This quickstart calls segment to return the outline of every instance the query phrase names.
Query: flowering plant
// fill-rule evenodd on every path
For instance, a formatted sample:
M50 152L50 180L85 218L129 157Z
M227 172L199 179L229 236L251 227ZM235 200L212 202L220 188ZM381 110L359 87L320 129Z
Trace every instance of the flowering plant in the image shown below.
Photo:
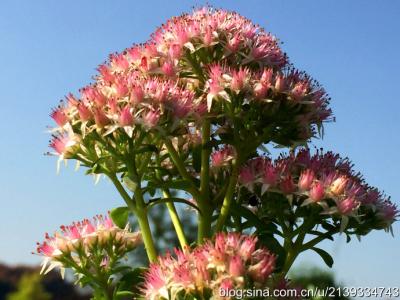
M126 205L111 210L110 216L74 223L38 245L38 253L44 256L44 270L54 267L73 269L80 284L93 286L96 299L120 299L134 296L149 299L232 299L219 294L220 289L242 289L256 287L275 287L282 284L293 262L302 251L313 250L331 267L333 260L329 253L315 246L325 239L333 239L335 234L360 237L375 229L390 230L399 213L396 207L383 193L368 185L349 160L331 152L310 151L307 145L311 139L322 135L323 123L334 120L329 104L330 100L323 88L307 74L294 68L275 37L239 14L206 7L169 20L154 32L147 42L110 55L109 60L99 67L93 83L81 89L79 97L71 94L50 114L56 124L50 146L60 160L75 160L87 169L87 174L109 177ZM166 205L181 249L160 256L153 238L149 211L156 205ZM142 239L151 265L144 272L137 271L129 264L122 265L122 260ZM187 205L197 212L198 235L194 241L189 239L180 215L190 212L177 210L177 204ZM270 146L287 147L291 151L273 160L267 153ZM139 233L130 232L129 214L137 221Z

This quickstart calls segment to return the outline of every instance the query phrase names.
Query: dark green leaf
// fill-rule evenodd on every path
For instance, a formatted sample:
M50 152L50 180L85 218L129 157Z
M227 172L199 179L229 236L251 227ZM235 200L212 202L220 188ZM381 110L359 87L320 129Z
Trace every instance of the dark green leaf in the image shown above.
M133 299L132 295L128 295L124 293L128 291L131 293L136 294L134 293L139 293L139 289L138 288L143 281L144 277L144 272L148 269L144 268L137 268L123 275L121 279L119 281L117 296L117 298L120 292L121 297L116 299L120 299L123 297L129 296L128 300L129 299Z
M113 221L118 227L122 229L125 228L127 223L128 223L129 211L128 207L119 207L112 209L110 213L110 216Z
M183 203L190 206L195 209L200 213L201 213L198 207L193 203L185 199L179 198L172 197L168 198L158 198L150 200L150 201L147 205L149 208L159 204L168 203L175 203L173 202L179 203Z
M160 183L160 188L168 188L182 190L188 190L192 186L191 182L190 182L186 180L176 180L174 181L164 182Z
M146 144L134 151L135 154L138 154L148 152L158 152L158 150L156 146L148 144Z
M118 291L115 296L115 299L119 300L122 299L128 299L126 298L132 299L135 294L133 292L124 290L125 291Z
M197 145L199 146L193 147L192 155L193 161L193 167L197 173L201 171L201 145Z
M266 226L254 213L245 207L237 204L236 203L232 203L232 209L231 207L232 214L236 216L245 218L248 222L249 226L250 224L256 228L260 231L262 231Z
M312 247L314 248L310 248L320 255L322 259L323 259L327 266L331 268L333 265L334 261L332 257L329 253L324 250L320 248Z

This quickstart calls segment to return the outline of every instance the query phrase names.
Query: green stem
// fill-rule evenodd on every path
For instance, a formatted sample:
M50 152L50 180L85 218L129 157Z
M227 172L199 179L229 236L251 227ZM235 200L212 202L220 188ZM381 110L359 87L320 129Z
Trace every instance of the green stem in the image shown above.
M134 200L130 197L115 174L107 173L105 173L109 178L117 189L119 193L127 205L130 210L134 213L136 213L136 208Z
M323 234L317 237L302 245L301 249L304 251L309 249L313 247L320 242L325 239L340 231L340 228L338 228L331 231L326 232Z
M180 219L175 206L173 202L168 202L167 201L166 206L169 212L170 217L177 235L179 241L182 248L183 249L187 246L188 246L187 240L184 232L182 223ZM162 190L164 198L172 198L169 189L166 188ZM162 178L159 170L156 170L156 175L158 180L162 181ZM158 166L161 166L159 155L156 155L156 158Z
M139 227L140 227L143 240L149 260L150 262L154 262L157 258L157 252L154 243L149 223L143 195L141 188L140 183L136 182L138 184L134 190L134 194L137 201L137 205L136 206L137 210L136 215L138 219Z
M166 206L169 212L170 216L172 222L182 249L185 249L188 245L186 237L184 232L182 223L177 212L175 205L171 202L166 202ZM163 190L163 196L166 198L171 198L171 196L168 190Z
M211 130L211 126L210 121L206 119L203 123L202 134L202 142L201 161L200 184L200 191L202 195L201 201L198 201L198 205L202 213L198 215L198 243L201 244L205 238L209 238L211 235L211 229L212 217L213 209L211 205L211 201L209 192L210 174L210 166L209 159L210 161L211 150L208 144L210 138Z
M188 190L191 194L198 202L202 199L202 195L194 183L193 180L192 176L188 173L185 167L184 163L177 152L172 144L172 143L167 137L165 140L164 138L164 143L173 162L181 176L191 184L191 186L189 190Z
M287 255L285 263L281 273L284 277L290 269L298 255L306 250L310 249L323 240L339 231L341 229L335 229L331 231L326 232L304 244L303 244L306 234L310 230L315 226L314 221L311 216L310 219L301 226L301 230L297 237L295 242L293 244L292 240L294 230L289 235L285 234L283 235L286 237L288 236L290 238L285 238L285 242L284 246L287 251ZM290 240L290 242L287 243L287 240ZM299 230L295 230L296 232Z
M232 201L237 182L238 178L239 170L239 158L240 160L239 153L238 154L237 158L233 161L232 166L232 173L230 176L228 187L224 199L221 209L221 212L219 217L218 218L215 231L217 232L222 230L223 227L226 221L229 214Z
M211 126L209 120L205 120L203 123L202 138L201 164L200 185L200 190L203 196L206 201L209 201L209 194L210 168L209 159L210 161L211 150L208 144L210 137Z
M147 254L150 262L154 262L157 258L157 252L154 243L148 219L146 207L141 186L141 179L137 171L135 157L134 155L130 164L129 161L129 157L127 157L127 162L126 164L128 171L129 178L135 183L134 189L133 190L136 201L136 214Z

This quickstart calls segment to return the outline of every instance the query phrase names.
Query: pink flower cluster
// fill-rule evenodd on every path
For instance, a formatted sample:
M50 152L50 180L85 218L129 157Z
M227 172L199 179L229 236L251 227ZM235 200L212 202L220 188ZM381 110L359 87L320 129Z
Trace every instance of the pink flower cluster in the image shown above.
M127 229L121 229L115 225L109 216L98 215L91 220L86 219L82 221L74 223L70 225L60 227L61 231L56 233L52 236L46 233L44 242L38 244L36 253L44 257L42 272L49 271L55 267L65 268L70 267L67 262L73 259L79 266L81 257L90 257L95 253L104 253L106 260L109 255L111 250L114 255L120 258L133 249L141 242L141 236L140 232L131 232Z
M209 241L193 250L187 249L185 251L175 250L176 258L169 254L159 258L158 262L151 265L145 277L145 284L143 289L146 299L152 300L171 299L176 299L177 295L213 295L214 299L219 299L220 289L229 289L251 287L265 287L268 279L275 267L275 256L266 249L256 245L257 241L256 237L243 235L239 233L217 233L214 242Z
M307 126L313 123L321 123L329 119L332 113L328 107L329 99L323 88L306 74L293 69L288 69L277 71L270 67L262 68L256 71L252 71L247 67L241 67L237 69L228 67L224 64L215 63L209 67L209 79L207 83L206 88L209 110L213 99L218 98L229 100L230 96L228 90L235 95L239 93L246 99L258 102L262 101L273 105L285 101L291 105L302 104L306 111L297 120L300 125Z
M347 216L357 216L361 208L372 209L388 227L395 220L399 213L395 205L388 200L377 189L367 185L361 175L353 171L353 166L349 160L331 152L324 153L320 151L313 155L307 150L301 150L295 155L283 156L274 161L266 157L259 157L251 159L241 170L239 179L241 184L254 192L256 185L261 186L261 195L268 191L294 195L298 196L298 200L300 205L317 204L322 206L326 213Z
M228 164L235 156L235 152L233 147L229 145L228 145L219 150L216 151L211 154L211 165L216 168L224 166Z
M85 136L95 131L101 136L126 134L131 138L136 129L150 130L162 124L175 128L180 124L185 125L199 121L211 108L212 102L221 98L231 101L226 90L245 95L247 100L262 100L276 102L287 101L305 106L294 121L306 128L314 124L319 125L331 115L326 94L317 84L304 74L297 71L287 71L287 58L279 47L276 38L237 13L205 8L169 20L156 31L148 42L133 46L120 53L112 54L107 62L99 66L95 82L81 89L79 98L71 94L66 97L66 101L52 111L51 116L57 125L53 139L50 143L56 154L68 159L76 152Z

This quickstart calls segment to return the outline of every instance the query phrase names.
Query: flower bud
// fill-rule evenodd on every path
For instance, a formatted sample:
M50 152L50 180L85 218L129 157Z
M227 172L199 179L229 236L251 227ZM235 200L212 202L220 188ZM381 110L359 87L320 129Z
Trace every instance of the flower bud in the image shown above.
M274 167L269 163L267 163L264 168L263 179L263 181L266 185L267 184L272 187L276 185L278 179L278 175Z
M309 192L309 198L315 202L318 202L322 200L325 194L325 189L322 183L318 181L312 185L312 186Z
M138 104L142 102L144 98L144 92L142 88L143 87L138 86L134 86L132 89L130 96L130 102L133 104Z
M348 180L346 177L342 176L334 180L330 187L330 192L335 196L337 196L342 195L347 185L348 181Z
M236 255L231 258L229 265L229 274L232 276L236 277L243 276L244 274L245 269L244 268L243 262L240 256Z
M349 197L338 201L337 206L339 212L344 215L348 215L352 213L359 205L358 201L356 201L353 197Z
M79 116L82 122L84 122L90 120L92 117L92 113L88 107L84 104L81 101L77 106L77 111L78 109Z
M309 190L314 180L314 171L310 169L307 169L301 173L298 184L299 189L302 191L304 191Z
M284 194L290 194L296 191L296 188L294 184L291 176L289 175L281 181L280 186L281 189Z
M54 109L50 115L57 124L57 125L61 127L65 125L68 121L68 117L67 116L62 108L56 108L58 109Z
M255 177L253 173L249 167L243 167L240 172L239 175L239 180L242 184L247 185L252 183L255 179Z
M102 128L110 123L110 121L109 119L102 110L98 109L95 109L94 114L94 116L95 122L98 128Z
M278 75L275 82L275 90L278 92L283 92L285 90L286 86L285 79L283 75Z
M130 107L127 106L122 109L122 110L119 117L119 122L122 127L127 126L132 126L134 121L133 116L131 112Z

